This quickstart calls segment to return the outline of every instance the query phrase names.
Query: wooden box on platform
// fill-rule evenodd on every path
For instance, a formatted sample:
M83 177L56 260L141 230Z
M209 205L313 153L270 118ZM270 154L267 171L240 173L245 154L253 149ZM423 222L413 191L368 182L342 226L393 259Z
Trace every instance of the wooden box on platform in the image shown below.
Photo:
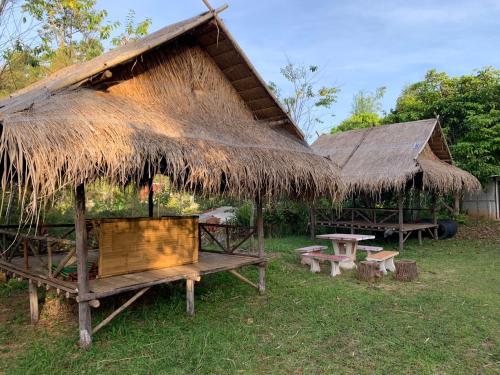
M135 218L105 219L99 221L99 270L98 274L100 278L182 265L197 262L199 248L198 217L187 217Z

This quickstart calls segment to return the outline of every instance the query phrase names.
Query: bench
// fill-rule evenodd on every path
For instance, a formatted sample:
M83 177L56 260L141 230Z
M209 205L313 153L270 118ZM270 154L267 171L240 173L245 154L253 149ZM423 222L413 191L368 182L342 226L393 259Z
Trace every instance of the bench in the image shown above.
M380 267L380 271L386 275L388 271L395 272L394 257L400 254L396 251L381 251L375 254L369 254L366 259L367 261L378 262Z
M357 250L366 251L368 255L372 255L373 253L377 253L383 251L383 247L376 246L372 246L358 245L357 248Z
M301 257L301 264L307 265L311 265L311 259L309 258L304 257L303 255L307 253L311 253L320 252L327 249L328 248L327 246L317 245L311 245L313 246L308 246L296 249L295 251L299 253Z
M303 254L303 257L311 261L310 263L310 267L311 272L316 273L321 271L320 266L320 261L331 261L331 276L334 277L341 274L339 263L343 261L347 261L351 259L349 256L333 255L316 252L308 253Z

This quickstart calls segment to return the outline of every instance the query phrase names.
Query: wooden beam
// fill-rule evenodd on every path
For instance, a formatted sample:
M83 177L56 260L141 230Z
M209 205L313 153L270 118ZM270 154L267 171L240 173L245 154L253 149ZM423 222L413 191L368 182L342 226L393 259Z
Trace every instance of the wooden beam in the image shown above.
M154 202L153 197L154 199L153 193L154 195L153 186L153 177L150 177L148 180L148 215L151 219L153 217L154 213Z
M437 197L435 193L433 193L431 200L432 200L431 204L432 222L432 223L437 226L433 229L433 236L435 240L438 240L438 236L437 217Z
M139 291L116 310L112 312L109 316L102 321L93 329L92 334L94 334L97 332L106 325L114 318L128 307L140 297L148 290L151 288L147 287ZM83 303L89 307L90 310L90 308L89 303L85 302Z
M34 280L29 279L29 294L30 312L31 322L32 324L36 324L38 322L39 318L38 295L38 290L37 285Z
M229 270L228 272L230 273L240 280L248 284L258 290L259 290L259 285L256 284L251 281L247 278L245 277L235 270Z
M71 240L48 236L31 235L23 233L20 233L16 231L11 231L3 229L0 229L0 234L6 234L15 237L17 237L28 240L44 241L49 240L53 242L62 244L73 245L75 244L75 241Z
M404 219L403 214L404 216L403 208L404 198L403 193L400 192L398 195L398 224L399 244L399 251L403 251L404 241L404 235L403 231Z
M47 241L47 261L48 273L49 277L52 277L52 245L50 241Z
M315 210L313 206L311 206L309 210L310 214L310 236L311 240L315 240L316 224L316 214Z
M75 224L76 246L77 279L78 295L80 296L89 293L89 284L87 268L87 241L85 217L86 212L85 203L85 188L83 183L76 187L75 198ZM91 316L90 307L87 302L79 302L79 345L83 348L88 348L92 340Z
M258 254L260 258L264 258L265 254L264 231L264 224L263 209L262 198L260 195L256 200L256 224L257 228L258 248ZM266 265L262 263L259 267L259 280L258 289L261 294L265 292L265 275Z
M54 271L52 275L52 277L56 277L64 267L71 258L72 257L75 255L76 249L77 248L74 248L70 250L66 255L59 263L57 267Z
M25 271L25 270L5 261L0 261L0 268L12 273L22 278L29 279L36 281L39 283L49 285L55 288L59 288L69 293L73 294L77 292L72 284L68 282L42 275L34 274L30 271Z
M23 243L23 248L24 266L25 270L28 270L29 268L29 256L28 252L29 248L28 240L24 238Z
M196 282L192 279L186 279L186 310L188 315L193 316L194 314L194 282Z

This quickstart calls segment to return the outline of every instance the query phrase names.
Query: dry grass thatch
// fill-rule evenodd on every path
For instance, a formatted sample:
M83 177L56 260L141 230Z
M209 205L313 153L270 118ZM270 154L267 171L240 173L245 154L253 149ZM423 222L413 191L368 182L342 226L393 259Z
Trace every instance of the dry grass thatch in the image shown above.
M124 185L132 181L139 183L155 173L162 173L171 177L175 187L210 194L222 193L227 195L252 198L258 195L313 198L324 194L336 199L340 198L344 190L336 166L325 158L315 154L305 142L281 126L257 121L230 83L208 55L200 47L177 44L150 52L131 64L113 72L114 84L101 91L89 86L69 87L51 95L39 96L26 110L10 110L8 104L0 111L2 130L0 141L0 155L2 174L2 189L12 188L14 183L19 183L21 196L29 191L33 210L39 200L47 200L60 189L94 181L103 177L115 184Z
M387 190L403 190L413 179L413 185L440 193L471 191L480 189L480 183L473 175L452 165L452 159L438 120L434 119L429 119L344 132L333 135L322 135L312 146L315 151L321 155L327 156L338 163L342 170L342 175L352 191L378 194ZM416 177L421 177L421 182L416 181Z

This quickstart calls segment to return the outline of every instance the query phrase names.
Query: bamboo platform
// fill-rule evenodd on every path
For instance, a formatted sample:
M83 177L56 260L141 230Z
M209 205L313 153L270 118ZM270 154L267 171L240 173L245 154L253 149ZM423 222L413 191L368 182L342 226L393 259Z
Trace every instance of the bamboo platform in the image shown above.
M205 275L218 272L234 270L244 266L263 264L265 260L256 256L237 254L226 254L214 252L200 251L198 263L160 269L95 279L90 281L90 293L82 300L89 300L101 298L125 292L179 280L195 279ZM70 297L76 298L77 293L77 281L65 281L48 276L46 266L47 256L28 256L29 268L24 269L24 257L15 257L10 262L0 261L0 270L13 273L17 276L33 280L52 288L56 288L68 293ZM56 265L63 258L64 254L53 254L53 260ZM89 251L89 258L92 258L92 251Z
M344 228L367 229L371 230L380 231L392 230L395 232L399 232L399 223L372 223L365 221L323 221L319 220L315 223L319 226L337 227ZM430 229L437 227L437 225L432 223L404 223L402 226L402 232L407 232Z

